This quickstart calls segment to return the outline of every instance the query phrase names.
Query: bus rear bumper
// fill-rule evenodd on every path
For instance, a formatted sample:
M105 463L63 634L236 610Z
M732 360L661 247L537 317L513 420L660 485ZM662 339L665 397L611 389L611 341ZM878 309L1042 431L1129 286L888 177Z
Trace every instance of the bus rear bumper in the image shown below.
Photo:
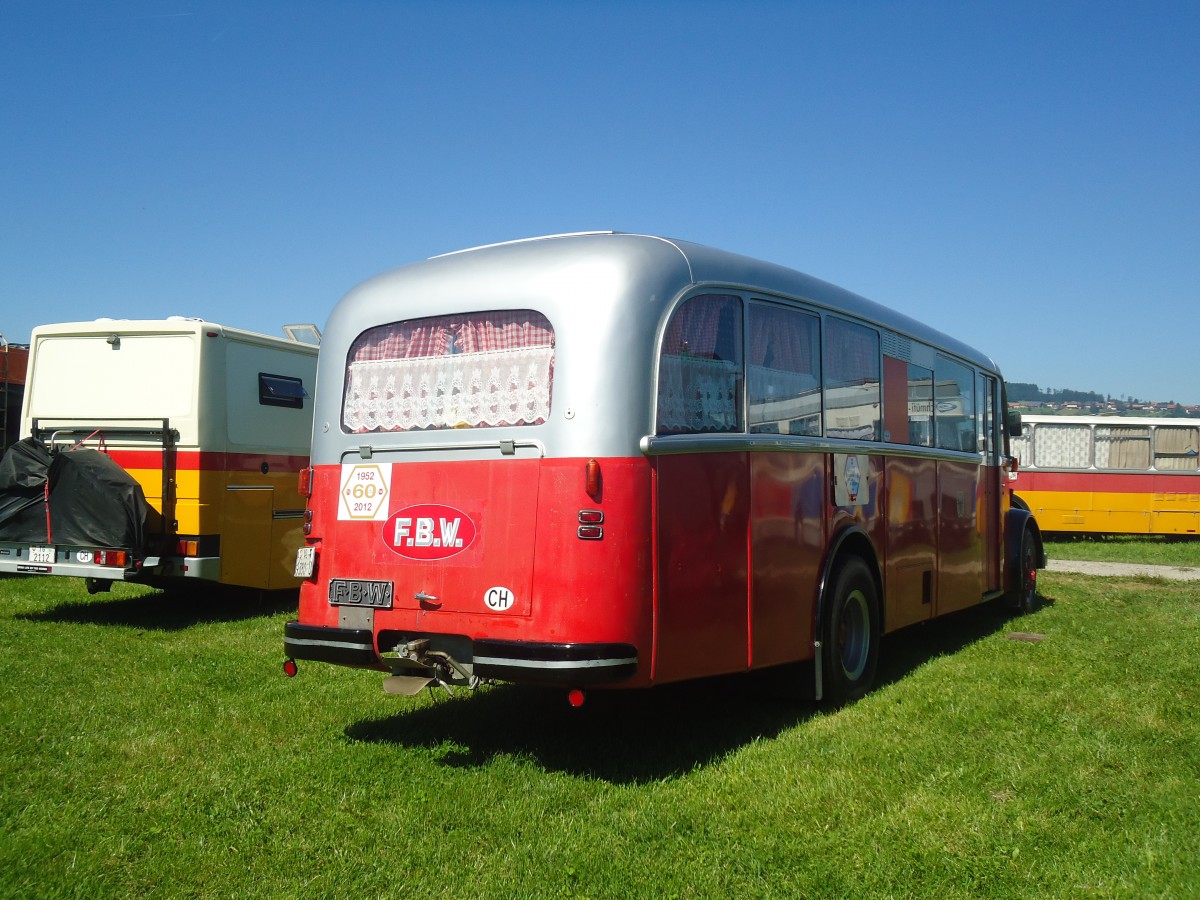
M396 649L421 646L422 653L431 649L439 655L452 658L459 669L479 678L525 683L582 687L617 683L629 679L637 672L639 659L636 647L622 643L556 643L481 639L473 641L461 636L417 633L386 630L379 632L378 651L371 630L305 625L295 621L285 624L285 651L290 658L321 661L349 666L399 669L393 657L411 658L408 652L397 654Z
M474 673L480 677L500 680L581 687L626 681L637 672L638 656L635 646L621 643L551 643L480 640L474 642Z
M289 658L326 662L343 666L380 668L381 662L375 650L373 632L368 629L348 629L306 625L293 621L285 624L284 649Z

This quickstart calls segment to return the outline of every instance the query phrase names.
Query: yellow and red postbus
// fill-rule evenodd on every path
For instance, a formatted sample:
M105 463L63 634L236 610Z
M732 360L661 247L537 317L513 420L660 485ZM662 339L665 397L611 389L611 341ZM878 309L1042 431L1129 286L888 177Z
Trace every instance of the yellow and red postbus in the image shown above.
M297 492L297 474L308 465L317 346L250 332L196 319L177 317L163 320L106 320L38 326L32 333L21 442L11 448L0 473L0 572L86 577L91 590L105 590L115 579L168 585L183 580L270 589L295 587L294 558L302 539L303 500Z
M1200 533L1200 419L1099 416L1025 416L1024 433L1013 441L1013 451L1019 460L1019 471L1013 488L1034 513L1044 531L1051 532L1196 536Z
M288 674L304 659L382 670L391 693L491 680L561 685L577 703L589 687L635 687L773 667L780 673L808 672L815 697L836 703L857 698L872 684L881 634L995 598L1028 609L1043 558L1038 527L1027 510L1011 507L1003 382L995 365L984 355L910 318L793 270L690 243L645 235L590 233L519 241L448 254L369 279L340 300L326 324L319 369L311 471L302 476L309 496L298 619L284 627Z

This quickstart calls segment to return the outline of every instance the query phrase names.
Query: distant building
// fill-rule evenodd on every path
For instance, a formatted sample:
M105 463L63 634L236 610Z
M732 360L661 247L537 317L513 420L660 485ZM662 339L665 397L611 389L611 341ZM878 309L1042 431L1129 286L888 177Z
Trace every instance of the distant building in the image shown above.
M29 351L27 347L8 344L0 333L0 455L19 438L21 413L23 400Z

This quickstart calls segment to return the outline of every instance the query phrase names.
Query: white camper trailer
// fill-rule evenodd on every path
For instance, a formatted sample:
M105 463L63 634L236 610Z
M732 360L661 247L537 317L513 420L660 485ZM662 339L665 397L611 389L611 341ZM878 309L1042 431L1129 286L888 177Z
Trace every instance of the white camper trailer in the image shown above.
M39 326L32 333L22 439L0 462L0 572L78 576L89 579L89 589L104 589L114 580L160 583L188 579L267 589L295 587L292 563L302 540L304 503L297 491L297 473L308 465L317 346L249 332L195 319L172 318L164 320L107 320Z

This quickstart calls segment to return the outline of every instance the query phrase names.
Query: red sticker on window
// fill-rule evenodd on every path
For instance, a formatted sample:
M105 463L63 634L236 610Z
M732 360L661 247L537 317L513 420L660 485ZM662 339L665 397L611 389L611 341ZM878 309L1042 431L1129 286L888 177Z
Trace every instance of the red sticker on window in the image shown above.
M406 507L393 514L385 523L383 533L384 542L393 551L406 558L424 561L445 559L460 553L471 545L476 535L476 526L468 516L455 508L438 504L423 504Z

